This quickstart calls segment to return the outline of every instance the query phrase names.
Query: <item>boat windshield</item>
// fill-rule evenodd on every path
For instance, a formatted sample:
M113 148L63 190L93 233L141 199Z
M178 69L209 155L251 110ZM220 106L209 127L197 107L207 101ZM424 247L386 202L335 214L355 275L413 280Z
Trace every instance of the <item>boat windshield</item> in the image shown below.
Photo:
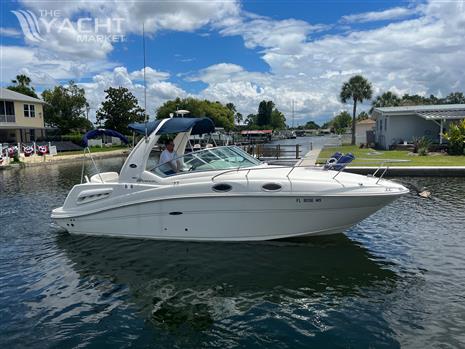
M148 170L160 176L164 177L172 175L182 174L188 172L194 172L231 169L235 168L252 167L259 165L261 162L248 154L237 146L226 146L222 147L209 148L185 154L173 160L177 162L177 166L181 171L174 173L168 163L160 164Z

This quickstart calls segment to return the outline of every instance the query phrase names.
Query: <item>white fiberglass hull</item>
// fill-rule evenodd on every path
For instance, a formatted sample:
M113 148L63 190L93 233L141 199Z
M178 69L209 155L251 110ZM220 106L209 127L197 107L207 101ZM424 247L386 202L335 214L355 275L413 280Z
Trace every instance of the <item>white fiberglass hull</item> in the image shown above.
M73 234L156 239L201 241L255 241L340 233L362 220L400 196L401 194L386 193L381 195L365 196L307 196L295 195L274 197L234 195L213 197L204 197L176 198L131 204L84 215L69 215L59 209L54 211L52 217L55 222Z

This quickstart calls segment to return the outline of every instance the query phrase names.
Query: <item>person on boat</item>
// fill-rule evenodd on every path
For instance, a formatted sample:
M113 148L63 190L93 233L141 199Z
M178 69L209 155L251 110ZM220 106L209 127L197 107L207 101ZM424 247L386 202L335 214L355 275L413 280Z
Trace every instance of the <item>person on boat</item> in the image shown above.
M178 172L180 168L180 163L177 159L177 154L174 148L174 141L169 139L165 141L165 148L161 154L159 164L161 165L166 164L165 166L161 166L161 168L165 174L170 175Z

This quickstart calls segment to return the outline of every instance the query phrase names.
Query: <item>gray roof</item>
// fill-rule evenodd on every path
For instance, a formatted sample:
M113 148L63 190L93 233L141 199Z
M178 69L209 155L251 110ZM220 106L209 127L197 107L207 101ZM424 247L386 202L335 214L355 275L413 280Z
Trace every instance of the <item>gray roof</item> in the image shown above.
M8 100L26 102L38 103L47 104L43 100L32 97L4 88L0 88L0 100Z
M465 104L446 104L444 105L425 105L409 106L389 107L385 107L375 108L373 113L376 118L376 114L383 114L389 116L414 115L419 116L427 120L465 119Z
M461 119L465 118L465 109L461 109L463 110L456 110L436 111L432 111L420 112L416 113L417 115L422 117L425 119L430 120L451 119Z
M437 112L438 111L462 110L465 110L465 104L444 104L440 105L423 105L409 106L387 107L381 107L373 109L381 113L391 113L389 112L397 113L401 113L405 112L412 113L427 111Z

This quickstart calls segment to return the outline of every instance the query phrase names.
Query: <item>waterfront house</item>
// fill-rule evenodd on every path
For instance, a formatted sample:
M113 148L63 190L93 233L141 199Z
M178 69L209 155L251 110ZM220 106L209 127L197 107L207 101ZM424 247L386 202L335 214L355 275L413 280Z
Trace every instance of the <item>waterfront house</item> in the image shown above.
M388 149L397 144L412 143L415 138L424 136L430 139L433 143L440 144L444 142L443 137L443 133L447 131L451 123L453 123L465 118L465 104L451 104L447 105L425 105L375 108L372 115L376 121L375 134L376 144L383 149Z
M31 142L44 137L45 133L43 110L44 101L4 88L0 88L0 143Z

